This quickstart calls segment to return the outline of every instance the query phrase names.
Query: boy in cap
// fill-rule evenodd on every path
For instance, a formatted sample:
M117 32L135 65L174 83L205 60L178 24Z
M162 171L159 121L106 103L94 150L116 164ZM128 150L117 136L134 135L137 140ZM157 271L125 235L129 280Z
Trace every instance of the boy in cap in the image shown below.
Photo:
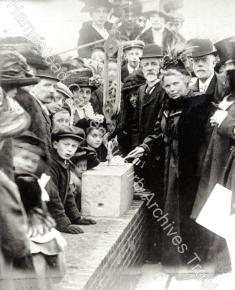
M52 159L50 168L48 170L48 174L51 178L47 185L46 189L49 195L50 199L48 203L49 210L52 216L55 220L57 224L57 229L62 232L74 234L78 234L83 232L81 228L77 225L84 225L95 224L94 220L82 218L76 204L74 196L69 189L71 164L70 160L75 154L81 143L84 139L85 135L84 131L80 128L64 126L60 126L52 131L52 140L53 148L51 152L51 157Z
M69 105L65 103L63 107L52 115L51 114L52 124L52 130L62 125L70 126L71 124L71 113L72 115L71 109Z
M143 54L144 42L140 40L132 40L134 41L129 41L125 43L124 44L123 49L125 56L125 58L127 62L122 68L121 74L122 82L124 82L125 78L135 71L140 70L140 58L142 55Z

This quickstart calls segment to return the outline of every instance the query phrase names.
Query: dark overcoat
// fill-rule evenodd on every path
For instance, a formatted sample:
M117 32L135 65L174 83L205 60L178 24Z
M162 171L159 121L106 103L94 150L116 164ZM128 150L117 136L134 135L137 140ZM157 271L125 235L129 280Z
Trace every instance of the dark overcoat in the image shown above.
M50 199L48 203L48 207L49 211L56 222L58 230L63 230L67 226L80 217L80 213L76 205L75 198L69 187L70 175L70 166L72 166L71 162L66 162L60 158L54 148L51 152L51 165L48 169L47 173L51 178L47 184L46 189L49 195Z
M199 242L196 246L195 243L195 236L198 232L196 223L190 219L190 216L196 193L199 180L198 176L199 158L201 142L206 142L202 138L206 136L203 132L207 118L203 118L204 108L207 104L208 100L205 95L194 96L191 92L186 98L182 98L178 100L166 100L163 105L159 113L154 129L154 133L146 138L142 145L147 151L158 156L161 149L164 144L165 150L164 187L164 201L163 214L167 214L169 223L174 221L174 232L181 236L187 246L182 254L172 243L171 238L167 235L163 235L162 263L166 265L177 265L186 261L191 256L196 249L198 252L201 246Z
M149 95L147 92L146 94L147 84L143 85L139 88L137 98L136 109L133 118L133 122L131 128L131 147L134 148L143 142L144 139L149 135L153 133L154 126L156 122L158 114L161 108L165 93L161 86L159 81Z
M84 22L79 32L78 46L82 46L81 45L90 43L96 41L104 39L99 33L92 25L92 22L88 21L89 22ZM82 48L78 50L78 53L80 57L85 58L89 58L91 57L91 53L94 46L89 46L91 47ZM103 44L102 42L101 45Z

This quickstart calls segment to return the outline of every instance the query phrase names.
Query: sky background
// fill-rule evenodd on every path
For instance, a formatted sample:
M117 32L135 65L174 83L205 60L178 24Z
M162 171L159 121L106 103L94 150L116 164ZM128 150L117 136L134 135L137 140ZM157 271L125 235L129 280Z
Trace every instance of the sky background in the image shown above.
M0 36L9 35L9 36L22 35L24 34L23 28L17 22L15 15L15 9L21 7L20 10L25 15L32 25L37 33L45 40L47 46L54 54L71 48L76 47L79 30L83 21L89 20L89 14L79 12L83 6L82 1L76 0L0 0ZM185 21L181 33L188 39L196 37L209 38L213 41L219 40L229 36L235 35L235 0L184 0L184 7L181 12L185 15ZM63 54L64 57L70 55L75 55L77 52L72 53Z

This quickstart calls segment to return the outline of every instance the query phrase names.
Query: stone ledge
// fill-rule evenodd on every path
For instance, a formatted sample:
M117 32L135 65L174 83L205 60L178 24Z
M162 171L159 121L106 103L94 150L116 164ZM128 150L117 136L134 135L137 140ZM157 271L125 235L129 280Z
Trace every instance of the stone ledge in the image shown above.
M116 285L127 268L143 261L145 254L147 238L148 234L147 211L143 201L134 201L131 206L128 212L121 217L117 218L95 218L98 224L89 226L83 226L85 233L80 235L75 235L63 234L68 243L66 251L67 273L61 283L55 286L57 290L65 290L112 289L111 285Z

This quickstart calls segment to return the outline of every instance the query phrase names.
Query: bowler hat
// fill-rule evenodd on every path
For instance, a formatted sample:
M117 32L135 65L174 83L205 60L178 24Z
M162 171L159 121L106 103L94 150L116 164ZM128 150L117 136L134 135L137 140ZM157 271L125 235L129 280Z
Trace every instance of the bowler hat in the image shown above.
M163 17L166 17L166 13L161 8L157 0L154 1L150 0L145 0L145 1L142 6L142 13L145 17L149 18L153 13L155 14L156 12L159 16Z
M57 91L61 93L67 98L68 98L72 99L73 97L73 95L69 88L69 87L64 84L60 82L59 81L56 85L56 91Z
M58 141L63 138L70 138L79 141L83 141L85 137L85 133L83 129L72 126L60 125L62 126L60 126L56 128L52 131L52 141Z
M127 78L126 77L122 88L122 92L126 92L132 90L132 89L136 89L142 85L145 84L146 80L142 74L140 73L132 73Z
M194 39L188 42L189 43L194 46L194 48L191 55L192 58L202 57L208 55L213 54L211 55L216 55L217 53L216 49L214 47L212 42L208 39Z
M6 87L6 86L11 87L18 87L32 85L38 83L39 79L35 77L28 67L26 60L21 54L16 51L10 50L0 49L0 82L1 86Z
M14 37L9 37L1 38L0 40L0 44L1 48L12 49L16 50L20 53L26 58L27 62L30 66L34 67L37 69L47 69L48 67L47 63L46 63L44 58L42 56L40 51L36 45L26 38L22 36L18 36Z
M124 42L123 48L123 52L124 51L134 48L138 48L143 49L145 45L143 41L139 40L129 40L131 41Z
M220 62L221 64L229 60L235 61L235 46L234 37L230 37L228 38L227 38L217 42L214 44L218 52L218 55L220 59Z
M161 47L155 44L148 44L144 47L143 51L143 55L139 58L141 59L148 58L162 58L163 56L162 50Z

